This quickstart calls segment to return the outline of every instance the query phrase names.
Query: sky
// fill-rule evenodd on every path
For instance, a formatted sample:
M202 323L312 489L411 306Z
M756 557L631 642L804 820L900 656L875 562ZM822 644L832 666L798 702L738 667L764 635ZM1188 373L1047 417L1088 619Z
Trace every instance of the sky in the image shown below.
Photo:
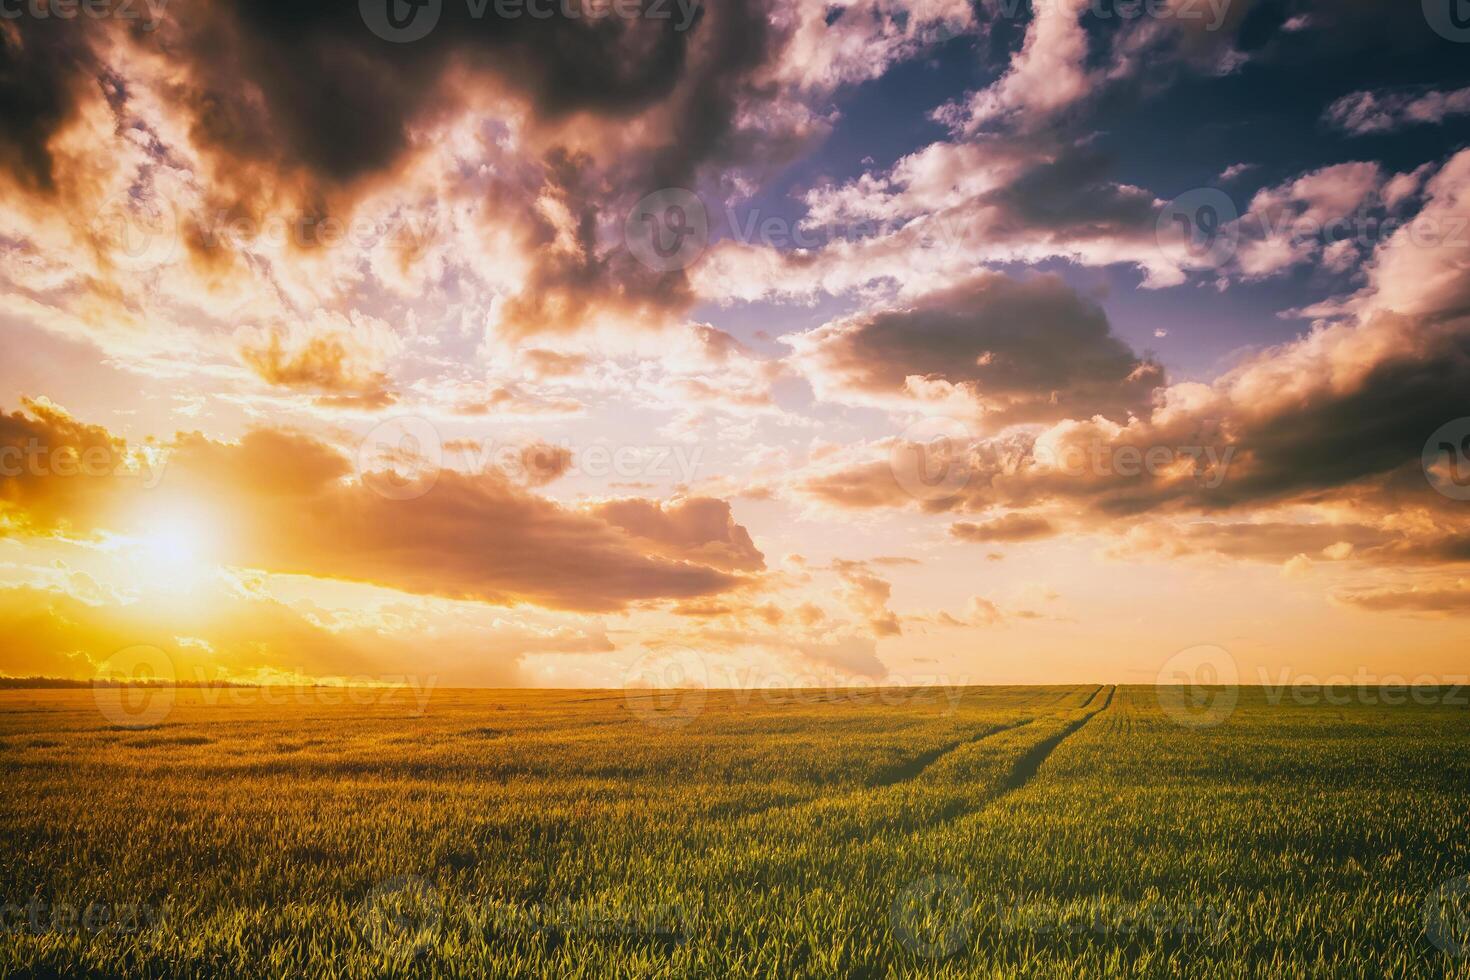
M401 0L4 0L0 24L0 675L90 678L124 663L177 679L552 687L1148 683L1186 673L1248 682L1454 679L1470 632L1470 17L1454 0Z

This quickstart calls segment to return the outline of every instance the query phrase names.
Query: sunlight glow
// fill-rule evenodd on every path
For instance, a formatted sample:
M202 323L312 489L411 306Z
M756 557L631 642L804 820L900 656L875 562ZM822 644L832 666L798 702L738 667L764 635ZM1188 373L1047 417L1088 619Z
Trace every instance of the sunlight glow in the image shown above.
M136 532L127 536L123 550L129 565L136 575L135 583L148 590L176 595L189 594L213 574L214 566L211 560L212 540L208 524L199 514L184 510L151 514L139 522Z

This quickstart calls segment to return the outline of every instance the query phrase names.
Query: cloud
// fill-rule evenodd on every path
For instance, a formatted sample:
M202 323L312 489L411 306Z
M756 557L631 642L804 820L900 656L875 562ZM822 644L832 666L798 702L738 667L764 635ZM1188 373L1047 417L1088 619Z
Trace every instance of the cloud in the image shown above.
M98 66L81 29L59 17L26 17L7 19L0 31L0 51L5 67L0 79L0 112L6 123L0 130L0 166L20 188L50 196L57 190L56 161L51 148L52 137L77 116L90 76L95 77Z
M523 448L520 455L521 470L528 485L539 487L547 485L557 480L569 470L573 461L573 453L568 447L551 445L537 441Z
M811 381L819 397L887 405L936 401L968 406L975 415L996 426L1072 416L1100 414L1122 418L1148 405L1153 390L1164 382L1160 365L1140 358L1113 334L1101 308L1077 295L1060 277L1048 274L1018 280L999 273L983 273L951 289L919 298L911 305L855 315L785 339L794 350L793 361Z
M404 591L512 605L525 603L563 610L608 611L651 600L691 598L725 592L741 584L737 577L696 561L663 557L684 541L654 542L651 549L606 520L527 493L496 470L474 475L443 469L429 492L414 500L388 500L360 481L343 481L352 471L347 460L330 447L299 434L257 429L234 446L186 436L176 448L165 485L183 485L188 496L230 509L240 527L234 562L251 567L375 583ZM737 525L728 534L744 535Z
M711 498L695 497L663 502L634 498L605 502L592 508L591 513L605 522L626 532L651 551L669 558L697 562L724 570L751 572L764 569L764 558L754 545L747 531L734 521L728 502Z
M1089 7L1089 0L1048 0L1037 4L1021 49L1011 60L1009 68L1001 78L972 97L963 121L951 112L952 122L969 131L993 122L1019 119L1025 125L1040 125L1049 117L1073 105L1091 92L1097 83L1086 68L1089 45L1087 33L1080 19Z
M1470 583L1459 580L1442 586L1419 587L1415 586L1349 590L1340 591L1333 596L1339 602L1364 610L1376 612L1396 612L1442 616L1470 616Z
M975 273L975 267L1063 259L1090 267L1129 263L1144 271L1148 287L1171 285L1184 281L1183 258L1161 249L1156 228L1162 203L1144 189L1110 180L1111 159L1084 145L1058 145L1053 137L1017 141L987 136L973 143L937 143L900 161L886 176L868 177L807 195L811 212L804 226L820 246L802 250L784 250L749 241L723 239L691 270L693 289L710 299L744 299L838 294L882 284L910 297L947 289Z
M230 565L376 584L411 593L511 605L525 603L567 611L615 611L636 603L706 597L741 587L741 572L760 571L764 561L723 501L700 498L663 505L655 501L623 500L590 511L569 508L526 491L496 469L473 475L447 469L438 471L430 489L415 499L391 499L373 490L382 473L356 474L348 458L332 446L299 432L257 428L235 443L218 442L197 434L181 434L170 447L167 470L156 490L118 478L92 480L50 473L8 478L6 524L29 533L67 526L90 530L117 527L118 516L150 500L187 501L209 509L223 539L221 560ZM43 405L31 404L33 416L3 415L12 443L33 437L47 447L90 446L120 454L122 442Z
M1005 621L1005 613L993 602L983 597L973 595L968 602L965 611L957 616L946 611L940 611L935 618L941 625L953 627L988 627L997 625Z
M951 536L961 541L974 542L1019 542L1048 537L1056 533L1054 526L1047 519L1018 513L1012 513L981 523L957 522L950 527Z
M1140 523L1132 526L1110 550L1111 555L1124 558L1157 555L1177 558L1204 555L1277 564L1286 562L1298 555L1318 555L1327 560L1343 561L1357 553L1360 558L1370 558L1396 537L1393 532L1366 524L1276 520L1257 518L1231 521L1188 519Z
M572 416L582 414L587 406L577 399L541 395L527 390L517 384L507 384L494 387L487 391L475 391L453 404L452 409L456 414L469 417L479 417L493 414L503 416Z
M0 538L8 533L37 534L92 531L106 518L118 494L131 484L144 481L138 467L148 461L130 453L125 442L102 427L83 423L44 398L22 401L22 410L11 413L0 411Z
M851 450L795 479L799 491L847 508L922 507L927 510L984 513L998 507L1035 517L1038 510L1064 506L1084 526L1124 533L1141 518L1264 513L1271 508L1306 507L1319 511L1316 520L1165 526L1155 547L1187 553L1204 551L1287 563L1298 554L1323 555L1343 541L1353 546L1353 559L1382 565L1456 563L1470 561L1470 544L1456 526L1457 515L1425 479L1421 458L1426 439L1445 423L1464 415L1464 392L1470 389L1470 278L1464 273L1462 248L1424 245L1405 229L1379 245L1365 271L1370 287L1349 302L1337 321L1321 322L1300 338L1257 352L1210 384L1185 381L1159 390L1150 409L1122 423L1101 417L1063 419L1040 431L980 437L949 447L942 463L962 476L944 495L918 496L904 492L881 454L892 454L893 439L872 444L867 455ZM1462 211L1470 151L1458 153L1427 183L1421 216L1440 221ZM1354 180L1311 180L1299 200L1331 212L1354 199L1375 181L1368 167Z
M397 345L391 331L380 321L360 315L334 317L322 311L309 323L292 328L281 326L246 334L239 348L240 358L251 370L270 385L318 396L321 403L370 409L386 407L396 401L389 377L380 367Z
M792 648L813 663L835 669L847 675L872 678L882 678L888 674L888 668L876 655L876 643L873 638L850 634L846 634L822 641L797 640L791 643Z
M643 3L640 16L593 16L553 4L547 16L475 16L475 5L445 4L435 29L415 43L391 44L374 35L352 3L306 9L283 0L198 0L142 31L99 19L24 18L7 22L0 99L8 123L0 137L0 166L23 197L43 198L56 227L23 229L37 240L51 234L87 238L102 267L118 259L125 243L91 227L110 195L135 222L140 203L157 209L179 238L165 265L174 273L171 301L186 297L240 319L235 299L297 311L304 293L356 299L380 289L420 297L426 285L483 308L495 333L505 341L610 329L669 327L696 299L683 272L646 268L623 244L623 223L636 201L661 188L690 187L719 200L753 186L750 177L780 166L831 128L830 96L837 87L866 80L974 25L964 0L862 0L844 5L839 18L822 2ZM369 243L338 244L336 231L361 220L416 232ZM220 231L237 226L290 228L280 247ZM147 293L147 283L109 282L119 269L106 269L87 290ZM115 158L117 175L103 187L92 164L101 150Z
M891 583L872 573L865 562L838 559L833 562L833 569L848 586L848 598L853 607L866 617L869 626L877 637L899 636L902 632L900 620L888 607L892 589Z
M1470 87L1451 91L1387 92L1360 91L1342 97L1332 103L1324 113L1324 122L1354 136L1386 133L1416 125L1438 124L1452 116L1470 113Z
M1347 268L1359 261L1355 239L1365 236L1366 207L1383 185L1383 172L1377 163L1354 162L1329 166L1257 192L1238 226L1243 236L1236 260L1241 271L1248 277L1262 278L1278 274L1296 265L1324 257L1324 251L1336 247L1340 253L1335 260ZM1334 223L1341 223L1348 236L1328 244ZM1334 259L1329 250L1324 258Z

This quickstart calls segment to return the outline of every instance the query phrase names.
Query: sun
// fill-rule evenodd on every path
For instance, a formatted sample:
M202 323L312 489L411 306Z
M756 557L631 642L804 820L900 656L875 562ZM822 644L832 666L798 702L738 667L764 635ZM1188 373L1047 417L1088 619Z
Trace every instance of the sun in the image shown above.
M128 534L122 554L133 572L135 583L152 591L176 595L189 594L210 577L213 569L212 552L213 537L209 523L197 512L182 509L163 513L154 513L143 516L132 533Z

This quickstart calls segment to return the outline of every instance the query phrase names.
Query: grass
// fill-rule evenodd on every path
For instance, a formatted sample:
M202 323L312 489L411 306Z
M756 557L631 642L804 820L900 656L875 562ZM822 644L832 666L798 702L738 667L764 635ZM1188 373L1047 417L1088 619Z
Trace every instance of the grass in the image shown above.
M0 691L0 873L6 905L0 965L3 975L415 975L551 977L1171 977L1470 976L1464 878L1470 868L1470 712L1453 704L1302 704L1248 688L1223 724L1198 730L1175 723L1151 688L1082 687L906 692L435 692L424 711L410 697L180 689L162 724L142 730L108 723L90 691Z

